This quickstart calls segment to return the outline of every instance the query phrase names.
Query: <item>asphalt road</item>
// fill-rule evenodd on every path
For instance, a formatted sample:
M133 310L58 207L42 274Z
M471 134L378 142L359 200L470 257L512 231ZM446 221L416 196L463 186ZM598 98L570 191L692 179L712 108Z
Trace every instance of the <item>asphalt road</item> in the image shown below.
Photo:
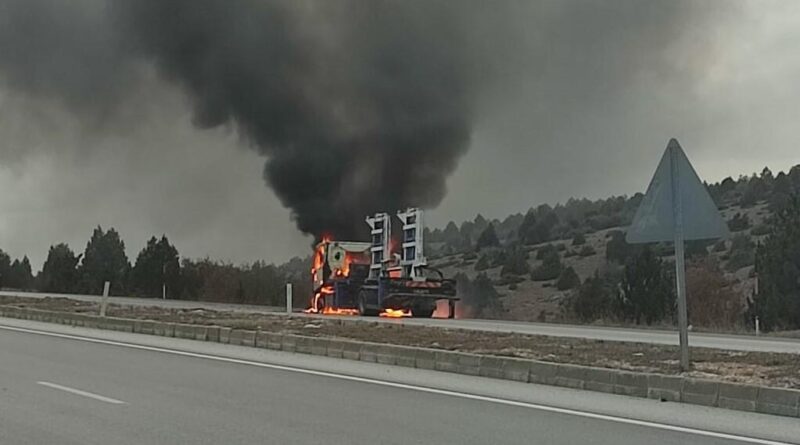
M0 323L0 444L220 444L272 443L277 444L582 444L763 444L798 443L800 423L793 419L496 380L215 344L2 319Z
M369 317L369 321L415 325L436 326L475 330L499 332L512 332L526 334L595 339L600 340L650 343L655 344L678 345L678 336L677 331L642 329L616 328L545 323L518 322L494 320L460 319L388 319ZM766 336L728 335L690 332L689 337L690 346L731 350L793 353L800 354L800 339L781 338ZM200 308L217 310L259 312L266 313L284 310L279 308L261 306L220 303L121 297L111 297L110 302L118 304L141 306L156 306L172 308ZM0 295L15 295L32 297L59 296L87 301L99 301L100 297L91 295L67 295L34 293L0 292ZM315 315L305 315L311 317Z

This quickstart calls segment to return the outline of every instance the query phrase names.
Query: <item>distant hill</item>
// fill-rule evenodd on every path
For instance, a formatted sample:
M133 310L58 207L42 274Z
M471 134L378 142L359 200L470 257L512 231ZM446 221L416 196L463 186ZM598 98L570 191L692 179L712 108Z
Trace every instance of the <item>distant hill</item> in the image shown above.
M631 248L624 242L623 235L644 195L638 193L632 196L616 196L601 200L572 199L554 206L543 204L501 219L488 219L481 215L459 224L450 221L445 227L426 231L426 251L431 265L469 284L477 279L490 282L494 290L490 296L475 294L474 286L466 286L465 302L470 306L464 310L475 316L485 316L518 320L569 321L573 315L566 310L564 303L582 282L596 274L602 275L623 265ZM756 245L768 232L766 224L774 212L786 204L792 194L800 194L800 164L775 175L766 167L760 174L730 178L706 186L729 226L734 236L721 242L690 242L686 250L691 262L709 261L722 272L730 288L738 297L743 312L746 299L752 292L754 281L752 272ZM667 262L671 261L672 250L669 245L654 245L653 250Z

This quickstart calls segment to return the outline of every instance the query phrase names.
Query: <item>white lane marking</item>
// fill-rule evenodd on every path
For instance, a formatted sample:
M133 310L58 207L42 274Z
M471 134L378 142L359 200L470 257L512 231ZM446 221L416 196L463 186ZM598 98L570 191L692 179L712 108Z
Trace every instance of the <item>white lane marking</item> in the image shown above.
M787 442L783 442L680 426L589 412L538 404L433 388L334 373L252 361L170 349L79 336L0 325L0 329L15 331L95 343L170 354L266 368L371 384L480 401L576 416L581 417L664 430L761 445L799 445Z
M93 399L104 402L114 404L126 404L126 402L89 392L53 383L44 381L36 381L37 384L59 390Z

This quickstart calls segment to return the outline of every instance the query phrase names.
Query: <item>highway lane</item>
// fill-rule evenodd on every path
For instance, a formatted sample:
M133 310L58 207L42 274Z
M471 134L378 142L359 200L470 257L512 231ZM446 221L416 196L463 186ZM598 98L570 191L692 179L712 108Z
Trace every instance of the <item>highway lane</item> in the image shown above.
M677 331L586 326L560 324L468 319L387 319L371 317L352 317L373 321L414 325L434 326L497 332L510 332L535 335L581 338L612 341L638 342L655 344L678 345L678 336ZM729 335L692 332L689 335L690 346L745 351L779 352L800 354L800 339L780 338L768 336ZM153 306L188 309L199 308L215 310L270 313L282 310L273 307L206 302L119 297L114 297L109 300L116 304L140 306ZM0 292L0 295L15 295L42 298L46 296L59 296L87 301L99 301L100 297L89 295L73 295L9 292ZM320 317L313 315L295 314L299 316Z
M170 443L383 444L428 443L435 444L642 444L678 444L797 443L800 427L796 419L700 407L442 373L240 347L2 319L0 323L0 444L111 444Z

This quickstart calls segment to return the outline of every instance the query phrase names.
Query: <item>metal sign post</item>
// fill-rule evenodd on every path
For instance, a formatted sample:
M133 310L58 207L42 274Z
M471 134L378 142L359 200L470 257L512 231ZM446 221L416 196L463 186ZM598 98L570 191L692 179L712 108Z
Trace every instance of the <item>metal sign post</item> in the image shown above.
M626 234L626 241L631 243L674 242L675 258L676 284L680 350L680 366L683 371L689 371L690 361L688 343L688 322L685 274L685 240L692 240L728 237L728 229L717 208L676 139L671 139L650 183L643 199Z
M688 320L685 281L685 265L683 219L683 209L680 188L680 176L678 172L677 150L670 150L671 166L670 170L672 190L674 225L674 243L678 318L680 351L680 367L682 371L688 371L690 362L688 343Z

